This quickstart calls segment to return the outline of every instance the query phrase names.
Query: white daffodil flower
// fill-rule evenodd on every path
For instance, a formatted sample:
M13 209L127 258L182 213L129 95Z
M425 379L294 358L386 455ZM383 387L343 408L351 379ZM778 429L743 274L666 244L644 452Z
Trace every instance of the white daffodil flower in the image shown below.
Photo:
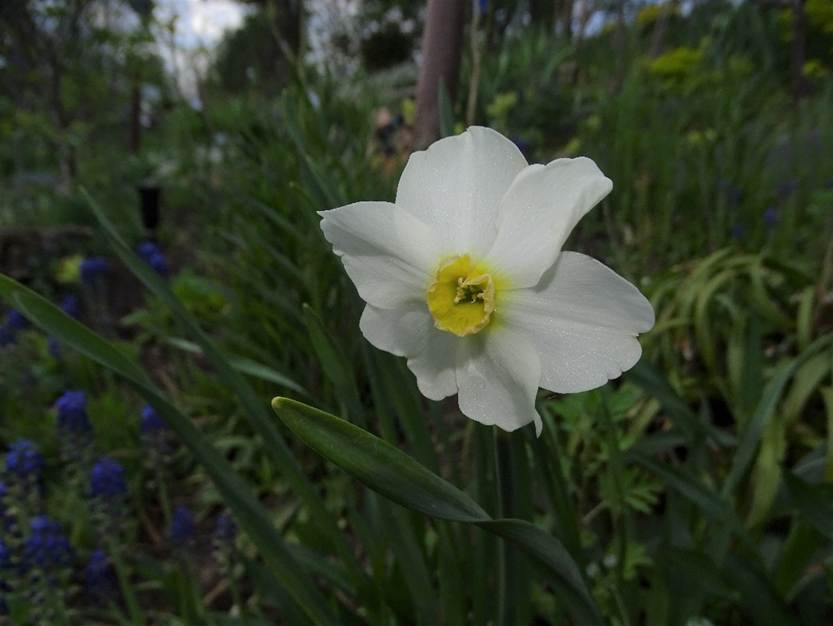
M534 405L538 387L560 393L579 392L599 387L635 365L642 353L636 336L653 328L654 310L637 288L594 258L560 249L577 222L612 190L612 183L589 158L558 159L546 165L529 165L515 144L492 129L473 126L461 135L438 140L426 150L412 153L399 181L395 203L367 200L320 213L322 230L366 304L359 328L373 346L405 358L422 394L435 401L457 393L460 411L471 419L512 431L533 421L540 435L541 420Z

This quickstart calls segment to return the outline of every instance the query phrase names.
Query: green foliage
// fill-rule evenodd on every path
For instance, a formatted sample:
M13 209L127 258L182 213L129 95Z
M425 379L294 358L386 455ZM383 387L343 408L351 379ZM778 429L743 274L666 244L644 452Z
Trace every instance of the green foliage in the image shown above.
M807 56L818 90L797 105L790 100L782 22L748 3L678 12L673 4L644 8L619 42L615 28L579 40L523 27L525 3L490 3L474 118L516 138L532 161L586 153L615 181L614 193L580 225L567 247L595 254L640 285L657 310L657 327L642 340L644 359L620 381L593 392L537 399L545 431L497 435L461 416L453 403L425 401L403 361L369 347L357 328L362 304L319 230L316 211L363 199L392 200L405 153L386 154L374 138L374 109L406 98L404 132L408 132L414 71L365 77L322 76L311 67L285 65L268 9L258 10L227 40L207 75L201 109L175 99L160 59L149 50L147 35L83 28L76 39L53 41L69 55L57 101L71 114L62 126L18 67L0 66L1 83L26 86L0 96L0 172L6 182L43 170L53 177L14 184L0 202L0 223L93 225L78 239L26 255L22 283L0 277L0 296L37 324L0 349L0 434L6 443L23 436L34 440L48 460L43 502L85 556L99 544L82 472L63 461L52 403L65 388L87 389L96 450L123 461L131 488L130 517L112 551L119 589L109 606L68 587L68 615L79 623L288 624L513 624L542 623L815 625L830 622L833 573L830 485L833 478L833 341L830 312L833 253L829 243L833 126L821 57ZM191 553L169 545L165 528L179 503L193 505L202 533L220 508L230 507L243 531L231 562L210 555L205 539ZM160 239L180 272L164 281L132 252L142 233L132 186L149 181L165 188ZM146 104L151 121L140 152L126 158L125 110L134 70L161 95ZM148 290L116 311L102 290L79 283L79 261L87 254L107 254L113 272L105 286ZM160 454L143 444L138 413L149 400L174 431ZM77 174L99 203L53 184L68 147L75 148ZM83 295L82 323L68 318L28 287L58 299L68 288ZM824 3L806 2L810 51L825 44ZM466 116L469 89L442 100L445 133ZM381 25L394 2L364 6ZM49 61L40 58L31 81L49 74ZM468 86L473 63L465 59L462 85ZM69 2L54 18L69 19ZM403 2L406 19L419 8Z
M703 61L704 51L698 48L680 47L665 53L650 61L649 66L649 71L660 78L669 81L674 80L681 81L698 72Z

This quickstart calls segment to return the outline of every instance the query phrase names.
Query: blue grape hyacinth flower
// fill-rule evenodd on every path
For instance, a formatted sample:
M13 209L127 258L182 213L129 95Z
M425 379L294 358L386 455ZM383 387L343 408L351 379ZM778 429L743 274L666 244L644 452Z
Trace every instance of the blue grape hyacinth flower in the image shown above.
M174 510L169 530L169 536L170 540L174 546L181 546L191 541L196 533L196 528L192 512L187 506L181 505Z
M160 251L159 247L155 242L151 241L143 241L137 248L137 253L142 259L147 260L151 256L156 253Z
M152 241L146 241L137 246L137 253L152 269L165 278L169 275L169 269L166 258L162 251L156 243Z
M11 552L5 542L0 538L0 570L4 570L9 568L11 564Z
M231 515L227 513L225 513L218 516L215 523L214 537L218 542L229 543L233 541L236 535L237 527Z
M18 311L14 309L8 311L6 318L6 324L12 329L16 331L24 330L30 327L30 321Z
M124 468L120 463L109 457L101 457L93 466L90 475L90 497L110 501L116 500L122 498L126 495L127 491Z
M58 417L58 426L61 431L77 434L88 434L92 428L86 410L87 401L85 392L78 390L67 390L60 396L56 402L56 406Z
M30 534L24 543L23 550L24 564L29 568L36 568L48 571L67 566L72 562L72 550L68 539L64 534L60 524L45 515L40 515L33 518L30 523Z
M68 294L62 300L60 306L61 310L68 315L74 318L78 318L80 314L80 302L78 297L73 294Z
M169 273L169 270L165 256L160 252L153 255L148 259L148 264L159 274L164 277L167 277Z
M155 410L150 404L147 404L142 408L140 420L140 432L144 435L151 435L167 429L167 425L158 415Z
M116 579L114 571L106 552L99 548L92 552L84 569L84 581L87 593L92 596L103 597L111 596L115 593L116 585Z
M34 443L26 439L20 439L10 445L6 457L6 471L20 478L39 478L44 464L44 460Z
M0 347L4 347L16 343L18 332L29 328L30 324L26 318L20 313L14 309L10 309L7 313L3 324L0 324Z
M82 260L80 267L81 280L86 284L94 284L106 274L109 266L107 259L103 257L88 257Z
M235 539L237 532L237 527L231 515L227 513L223 513L216 518L215 526L212 538L214 557L219 564L228 570L230 576L231 570L235 561L236 552Z
M763 221L767 228L773 228L777 224L779 217L778 212L776 208L772 206L768 207L762 216Z
M0 348L8 346L14 344L16 341L16 331L6 324L0 324Z

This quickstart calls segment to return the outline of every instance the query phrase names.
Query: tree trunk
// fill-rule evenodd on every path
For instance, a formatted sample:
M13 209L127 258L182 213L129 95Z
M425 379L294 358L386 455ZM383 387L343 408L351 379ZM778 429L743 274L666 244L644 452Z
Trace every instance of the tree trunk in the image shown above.
M464 0L429 0L428 4L422 49L422 61L417 92L417 106L415 128L415 148L423 148L439 137L440 129L440 111L439 104L440 84L444 85L450 98L454 98L458 81L462 48L465 8Z

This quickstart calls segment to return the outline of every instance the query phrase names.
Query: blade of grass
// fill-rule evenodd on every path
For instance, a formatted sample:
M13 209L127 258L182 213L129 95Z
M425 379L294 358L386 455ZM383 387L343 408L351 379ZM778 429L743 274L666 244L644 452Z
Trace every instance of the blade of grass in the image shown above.
M733 492L736 486L746 473L758 447L763 432L784 392L786 385L799 367L818 352L833 344L833 332L814 341L809 347L793 360L780 366L765 387L755 411L748 421L740 435L739 442L732 461L731 469L724 482L721 493L726 497Z
M512 618L511 613L512 608L508 598L507 569L507 563L509 559L509 546L504 540L498 540L497 545L496 574L496 596L497 602L496 623L500 626L510 626ZM507 469L508 459L506 458L505 443L500 441L500 434L497 427L492 426L492 462L493 466L495 494L494 501L494 515L499 518L504 517L504 485L505 479L503 474Z
M626 457L640 464L663 479L667 485L679 493L702 510L704 514L718 522L728 522L733 516L727 500L681 470L670 466L664 465L644 455L631 452Z
M319 315L309 306L305 304L303 308L303 315L310 341L326 376L334 386L336 394L340 401L344 403L352 418L362 424L363 417L361 404L355 381L354 369L325 327Z
M309 393L299 384L283 374L270 367L251 359L243 357L229 356L227 361L238 371L261 380L282 386L309 398ZM168 337L164 342L189 354L202 355L202 351L197 344L178 337Z
M801 516L813 527L828 538L833 540L833 485L813 485L801 479L791 472L787 471L784 474L784 481L790 500Z
M583 563L578 518L566 487L568 485L561 460L562 456L561 444L558 439L558 430L550 409L543 411L542 417L546 424L542 438L529 436L536 451L537 462L541 463L543 479L556 519L557 536L560 538L572 555L577 558L580 565Z
M643 359L627 373L627 380L642 388L660 402L673 419L676 425L690 438L702 433L719 446L724 446L732 444L732 437L708 424L704 424L702 420L674 390L659 370Z

